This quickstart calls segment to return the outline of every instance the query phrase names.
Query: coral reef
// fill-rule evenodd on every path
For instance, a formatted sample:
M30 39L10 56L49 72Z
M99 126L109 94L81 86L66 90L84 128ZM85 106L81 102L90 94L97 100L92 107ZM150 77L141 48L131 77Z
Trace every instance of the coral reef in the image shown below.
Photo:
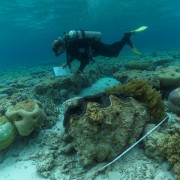
M160 92L159 92L152 88L152 86L148 85L147 81L139 79L135 79L137 80L132 80L132 81L126 84L121 85L106 89L105 92L110 93L115 92L119 92L128 94L128 95L133 97L141 102L146 103L151 115L155 120L157 122L164 117L165 113L165 109L163 101L162 101ZM153 118L152 121L153 123Z
M163 138L164 140L164 133L157 131L152 132L148 137L146 137L143 141L145 145L145 151L147 155L151 158L155 159L160 162L162 162L162 160L163 160L165 156L160 152L158 147L160 142L161 142ZM145 129L144 132L144 134L148 133L149 131L155 127L155 124L148 124Z
M94 72L93 78L91 75L91 78L88 74L85 76L79 76L81 75L74 77L64 77L60 79L56 79L42 80L44 81L40 83L42 84L37 84L34 88L34 95L42 102L44 98L41 97L51 98L55 104L58 104L66 99L70 98L70 95L71 97L73 93L75 94L79 93L82 88L85 87L89 86L90 84L96 80L97 80L97 77L95 73Z
M117 72L113 74L113 77L117 80L124 84L125 83L129 82L135 79L143 79L149 82L148 83L148 84L153 86L154 88L159 89L160 89L160 82L157 76L154 72L150 71L146 71L134 70L128 70L124 72Z
M170 58L165 59L167 58L163 59L159 59L153 62L153 66L157 67L158 66L163 66L164 67L169 65L172 61L172 59Z
M11 104L9 101L9 99L5 98L1 99L0 100L0 116L4 116L7 109Z
M68 146L70 138L74 147L80 156L84 165L88 165L95 162L100 162L107 161L111 160L126 149L133 143L135 142L140 135L145 125L146 121L148 121L149 117L145 107L142 104L130 97L123 100L116 95L97 94L99 95L87 97L78 100L80 104L71 107L69 111L67 110L65 114L64 124L66 129L66 137L65 142L68 138Z
M27 136L31 134L33 131L41 126L43 121L46 119L46 115L45 115L43 110L41 109L42 105L41 106L40 102L32 100L27 100L29 101L23 101L19 103L17 103L14 107L10 107L6 112L5 114L8 119L14 124L20 136Z
M42 160L37 162L37 167L36 167L38 172L44 177L47 178L50 176L51 171L53 168L54 164L54 160L53 153L50 151L46 151L48 152L44 152L42 156L42 154L39 154L38 158Z
M124 70L121 72L119 71L113 74L113 77L122 83L126 83L131 81L135 79L143 79L149 82L147 83L150 85L151 85L158 90L162 90L161 91L163 98L168 98L169 93L174 89L180 87L180 66L178 63L177 65L166 67L159 66L158 68L156 65L156 69L154 71L152 70L148 71L132 70L131 71L129 70L124 71Z
M48 129L52 127L56 124L59 114L60 113L58 107L54 104L52 99L51 98L47 98L43 104L43 109L46 116L46 118L44 122L43 120L42 127L44 129Z

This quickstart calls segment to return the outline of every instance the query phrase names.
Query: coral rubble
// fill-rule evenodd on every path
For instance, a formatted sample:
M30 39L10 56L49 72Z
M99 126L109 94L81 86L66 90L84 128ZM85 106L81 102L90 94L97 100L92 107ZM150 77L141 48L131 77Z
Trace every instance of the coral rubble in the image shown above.
M171 164L176 175L176 179L178 180L180 177L180 118L178 117L174 117L176 118L171 119L162 127L155 131L147 137L144 141L145 145L145 149L146 153L148 156L157 160L160 161L163 159L167 159ZM147 132L149 128L150 129L155 125L148 125L146 126L146 130Z

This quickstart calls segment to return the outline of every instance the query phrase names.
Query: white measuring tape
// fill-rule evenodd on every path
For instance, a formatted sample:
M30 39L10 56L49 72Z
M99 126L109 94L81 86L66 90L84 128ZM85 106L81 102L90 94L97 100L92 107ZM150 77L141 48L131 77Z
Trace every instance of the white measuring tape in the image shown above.
M87 175L88 177L92 175L97 172L102 170L114 163L118 160L128 152L134 147L138 144L145 138L150 134L156 129L166 120L168 120L166 119L173 117L168 113L167 112L167 116L158 124L148 132L136 142L132 145L126 150L121 154L113 160L107 164L93 172ZM79 177L75 180L77 180L83 177L85 174L81 175L81 177Z

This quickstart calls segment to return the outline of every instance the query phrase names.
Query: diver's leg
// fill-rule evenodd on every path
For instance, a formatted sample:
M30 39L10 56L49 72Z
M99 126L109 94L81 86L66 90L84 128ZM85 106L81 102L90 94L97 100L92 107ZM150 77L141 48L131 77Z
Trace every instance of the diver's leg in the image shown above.
M110 45L100 42L99 41L98 45L94 48L97 53L97 55L99 55L109 57L117 57L125 45L128 44L128 45L132 44L130 40L130 38L132 34L130 33L125 33L122 39L121 40L114 43Z
M112 54L113 56L117 57L122 50L125 45L127 44L131 46L132 42L131 43L130 37L133 35L129 32L127 33L125 33L123 37L120 41L114 42L116 43L111 44Z

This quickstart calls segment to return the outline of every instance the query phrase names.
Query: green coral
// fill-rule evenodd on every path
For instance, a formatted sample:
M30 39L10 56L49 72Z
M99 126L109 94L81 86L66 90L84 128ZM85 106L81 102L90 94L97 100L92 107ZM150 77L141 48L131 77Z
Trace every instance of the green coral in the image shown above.
M10 123L5 116L1 116L0 119L0 151L7 148L8 147L12 144L16 137L16 131L14 126L12 126L14 125Z
M164 139L163 139L159 145L159 148L161 152L165 155L168 160L173 166L174 171L176 174L176 179L180 178L180 133L176 133L172 135L171 134L167 134Z
M165 107L163 102L161 96L160 92L151 87L146 80L139 79L135 79L126 84L122 85L115 86L111 88L106 89L105 92L109 93L118 92L118 93L121 92L131 96L141 102L146 103L147 106L151 114L151 116L155 118L157 122L157 119L162 119L165 115Z

